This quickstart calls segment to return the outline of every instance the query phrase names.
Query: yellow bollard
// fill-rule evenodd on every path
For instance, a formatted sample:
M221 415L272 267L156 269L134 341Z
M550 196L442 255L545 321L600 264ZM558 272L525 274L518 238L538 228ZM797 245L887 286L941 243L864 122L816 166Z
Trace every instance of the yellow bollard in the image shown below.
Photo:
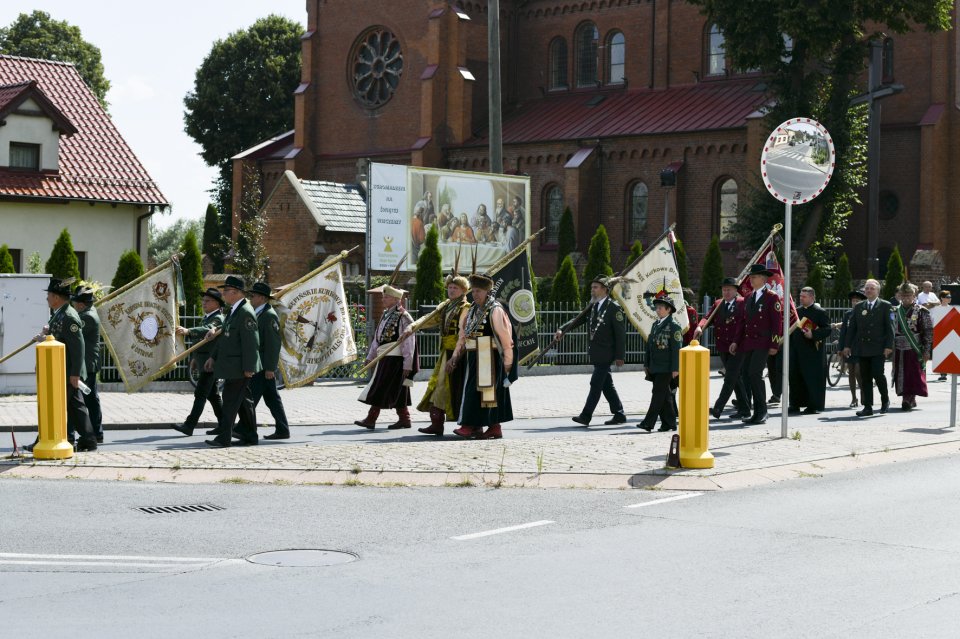
M35 459L67 459L72 457L74 453L73 448L67 439L66 380L65 347L63 343L56 341L51 334L36 347L37 400L38 404L38 441L33 451Z
M697 340L692 340L690 345L680 350L680 410L679 429L681 466L685 468L714 468L714 458L708 449L709 392L710 350L701 346Z

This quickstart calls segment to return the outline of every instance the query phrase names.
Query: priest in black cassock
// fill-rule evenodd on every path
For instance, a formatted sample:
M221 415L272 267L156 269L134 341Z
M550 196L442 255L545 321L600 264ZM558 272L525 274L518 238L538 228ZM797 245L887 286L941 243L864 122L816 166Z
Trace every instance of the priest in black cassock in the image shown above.
M799 296L800 305L797 310L798 320L791 336L790 373L789 414L807 414L815 414L824 411L826 378L825 344L832 330L828 314L816 303L815 292L811 287L803 287Z

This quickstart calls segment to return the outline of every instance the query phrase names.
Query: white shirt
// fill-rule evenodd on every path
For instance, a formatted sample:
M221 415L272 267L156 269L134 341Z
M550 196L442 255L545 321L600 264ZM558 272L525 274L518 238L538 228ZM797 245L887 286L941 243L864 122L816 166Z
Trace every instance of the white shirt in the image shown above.
M262 310L266 307L266 303L263 304L255 308L255 313L258 317L260 315Z
M917 302L922 305L930 303L939 303L939 299L938 295L934 292L926 293L928 292L920 292L917 298Z
M235 303L231 308L230 314L228 316L233 314L237 309L242 304L247 300L243 297Z

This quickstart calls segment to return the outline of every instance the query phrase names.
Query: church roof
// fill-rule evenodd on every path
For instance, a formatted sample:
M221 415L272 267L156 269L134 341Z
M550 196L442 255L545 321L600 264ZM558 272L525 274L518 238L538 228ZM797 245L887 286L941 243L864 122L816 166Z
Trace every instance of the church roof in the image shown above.
M366 233L366 204L356 185L325 181L301 180L292 171L286 170L283 177L291 184L319 226L328 231L355 233ZM282 183L281 180L264 202L264 208Z

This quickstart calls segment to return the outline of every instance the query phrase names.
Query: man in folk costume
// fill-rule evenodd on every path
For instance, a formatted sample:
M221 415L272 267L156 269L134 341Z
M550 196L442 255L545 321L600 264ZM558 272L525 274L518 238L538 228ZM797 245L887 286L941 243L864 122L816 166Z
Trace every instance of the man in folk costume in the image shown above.
M622 308L609 296L610 282L607 278L598 277L591 282L591 293L592 299L589 313L583 313L557 330L554 339L561 340L564 334L586 322L588 329L588 355L593 368L590 384L590 390L584 406L579 415L572 418L574 422L588 426L602 394L607 401L613 417L604 423L609 425L626 423L623 406L613 382L611 371L611 365L623 366L625 357L625 339L626 333Z
M377 419L382 409L395 409L399 419L387 428L391 430L411 428L409 409L411 402L410 388L413 384L413 376L419 370L415 339L403 340L399 347L392 346L413 322L412 318L400 304L407 291L397 288L392 283L382 286L384 311L370 345L366 362L371 362L380 354L392 348L389 353L378 362L370 381L361 394L358 400L370 406L367 416L361 420L355 420L355 424L371 430L375 428ZM399 271L399 263L391 282Z
M753 264L750 268L749 275L752 291L745 300L745 321L743 342L737 347L744 352L744 366L747 373L753 405L753 415L742 421L752 424L763 424L767 419L767 410L763 372L767 364L768 357L777 355L782 339L783 328L782 307L779 295L765 286L768 279L773 273L761 264Z
M208 400L219 424L222 402L214 373L205 371L203 365L213 351L213 332L221 328L224 319L223 310L224 299L217 288L208 288L202 295L202 307L204 315L197 327L188 329L179 325L176 330L178 335L190 337L195 340L210 338L193 352L189 366L200 370L194 392L194 399L191 411L182 425L174 424L172 428L188 436L192 436Z
M750 404L741 372L745 354L738 349L743 339L745 320L745 308L743 298L738 295L739 284L735 278L728 277L723 280L721 285L722 297L716 301L707 316L700 321L695 331L695 338L699 340L704 330L709 326L713 325L715 343L724 371L724 379L721 391L710 412L715 419L719 419L732 393L736 395L737 410L733 417L742 419L750 416Z
M895 310L893 373L896 393L902 397L902 410L909 411L916 407L916 395L928 397L925 372L926 362L932 358L933 324L929 310L916 301L917 287L905 281L900 287L901 303Z
M429 321L418 325L419 329L439 326L440 334L440 355L428 383L427 390L417 407L418 411L429 412L431 425L418 429L421 433L440 436L444 435L444 421L449 420L456 421L459 417L463 391L464 367L461 362L452 358L458 342L461 321L466 315L470 307L470 302L465 299L470 286L466 277L458 275L456 267L445 282L449 304ZM412 340L413 330L408 328L404 335L404 340Z
M682 335L680 325L672 317L676 309L668 291L663 290L654 296L653 303L658 317L650 330L647 342L647 360L645 366L645 371L653 386L650 403L645 417L637 427L650 432L659 417L661 424L659 431L663 432L677 429L677 415L674 404L672 389L679 377L679 352L682 347Z
M894 347L893 309L889 302L879 298L880 284L876 279L867 279L863 289L867 299L857 304L846 332L844 346L844 356L848 357L852 354L858 358L860 373L861 399L862 409L856 413L858 417L867 417L873 415L873 384L876 384L881 400L880 413L886 413L889 408L889 400L887 382L884 372L885 359L893 353Z
M275 432L263 438L267 440L276 440L289 439L290 434L289 426L282 400L277 389L277 373L281 348L281 339L278 315L271 305L269 300L274 299L270 285L264 282L256 282L248 292L251 303L257 316L262 370L251 379L251 396L255 410L262 397L275 421Z
M97 381L97 373L100 368L100 320L94 305L94 292L92 288L84 286L77 286L71 299L74 307L83 322L83 331L86 375L81 381L91 390L83 398L88 411L98 444L103 443L104 437L102 422L102 414ZM69 438L73 438L73 433L68 433Z
M800 290L797 327L790 336L792 351L790 362L789 380L791 389L788 410L789 414L799 414L804 407L803 414L814 414L822 412L825 406L826 374L826 360L825 341L833 330L827 312L816 303L815 290L810 287L805 287Z
M459 340L451 361L458 362L466 354L466 367L459 423L461 427L453 431L456 435L467 438L488 439L502 439L501 424L513 419L509 385L517 379L517 367L518 353L512 324L506 311L491 293L494 282L489 276L475 273L469 277L473 300L468 312L461 319Z

